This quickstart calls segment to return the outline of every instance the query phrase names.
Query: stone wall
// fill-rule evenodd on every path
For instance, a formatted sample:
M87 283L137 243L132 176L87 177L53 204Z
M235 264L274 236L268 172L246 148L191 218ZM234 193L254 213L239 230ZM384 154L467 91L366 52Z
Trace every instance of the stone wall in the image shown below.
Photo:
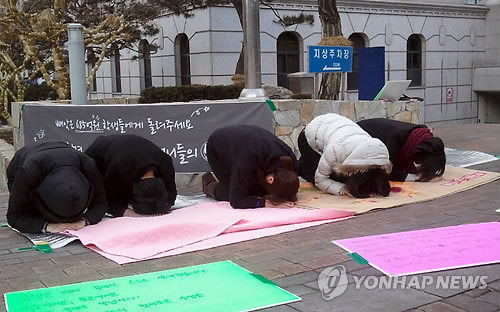
M328 113L334 113L342 115L354 121L371 118L386 118L415 123L419 123L420 111L420 102L414 100L406 102L401 101L395 102L373 101L343 101L311 100L273 100L277 109L274 113L275 128L275 134L292 148L295 153L299 155L297 144L297 140L298 136L305 126L316 116Z

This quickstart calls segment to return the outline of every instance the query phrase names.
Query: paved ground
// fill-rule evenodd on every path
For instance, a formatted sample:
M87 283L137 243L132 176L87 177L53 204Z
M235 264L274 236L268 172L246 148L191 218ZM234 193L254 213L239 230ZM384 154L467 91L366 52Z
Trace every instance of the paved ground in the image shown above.
M353 276L381 276L380 272L366 265L361 265L349 258L343 250L329 242L330 240L393 232L488 221L500 221L500 214L494 211L500 207L499 189L500 180L477 188L437 200L368 213L349 220L222 247L186 254L121 266L87 249L75 242L50 254L43 254L36 251L19 252L17 248L30 246L28 241L8 228L0 228L0 293L116 277L162 270L229 259L254 272L262 274L288 290L303 298L300 302L274 308L267 311L460 311L500 311L500 264L490 265L432 273L432 277L457 275L476 276L488 276L486 289L464 290L445 290L434 287L427 288L423 291L413 288L390 290L355 289ZM442 137L448 147L477 150L493 154L500 154L500 125L462 125L437 128L434 133ZM349 282L347 291L342 295L329 301L323 299L317 285L318 275L324 268L342 263L347 269ZM500 160L473 167L479 169L500 172ZM0 197L0 222L5 222L5 217L8 195L3 193ZM200 188L180 190L185 194L200 192ZM3 296L0 300L0 312L3 306Z

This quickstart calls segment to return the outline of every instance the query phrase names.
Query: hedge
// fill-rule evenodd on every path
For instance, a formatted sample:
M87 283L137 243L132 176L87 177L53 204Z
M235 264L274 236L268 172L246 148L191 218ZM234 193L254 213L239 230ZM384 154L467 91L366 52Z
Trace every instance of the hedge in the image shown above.
M55 90L47 85L46 83L41 83L43 84L30 85L25 89L24 100L25 101L36 101L49 100L53 100L57 99L57 94Z
M138 103L151 103L174 102L187 102L197 100L210 100L233 99L238 99L243 87L234 85L217 85L213 86L207 85L187 85L185 86L163 87L153 87L147 88L141 91L141 96Z

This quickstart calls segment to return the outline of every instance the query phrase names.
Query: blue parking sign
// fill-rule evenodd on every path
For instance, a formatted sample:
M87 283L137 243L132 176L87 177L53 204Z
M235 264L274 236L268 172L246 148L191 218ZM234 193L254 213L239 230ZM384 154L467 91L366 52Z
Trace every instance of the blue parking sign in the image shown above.
M353 49L352 47L320 46L309 46L309 72L321 73L324 72L352 72Z

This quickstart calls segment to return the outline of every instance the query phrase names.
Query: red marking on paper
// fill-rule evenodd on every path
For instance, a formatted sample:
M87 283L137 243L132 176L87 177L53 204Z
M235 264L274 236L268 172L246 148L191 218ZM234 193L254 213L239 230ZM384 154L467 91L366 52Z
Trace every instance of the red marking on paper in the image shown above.
M467 174L458 179L453 179L448 182L441 184L443 186L452 186L457 185L463 182L472 180L486 175L488 173L482 172L474 172L476 173L468 174Z
M402 191L402 188L400 187L392 187L391 190L391 192L396 193L398 193Z

